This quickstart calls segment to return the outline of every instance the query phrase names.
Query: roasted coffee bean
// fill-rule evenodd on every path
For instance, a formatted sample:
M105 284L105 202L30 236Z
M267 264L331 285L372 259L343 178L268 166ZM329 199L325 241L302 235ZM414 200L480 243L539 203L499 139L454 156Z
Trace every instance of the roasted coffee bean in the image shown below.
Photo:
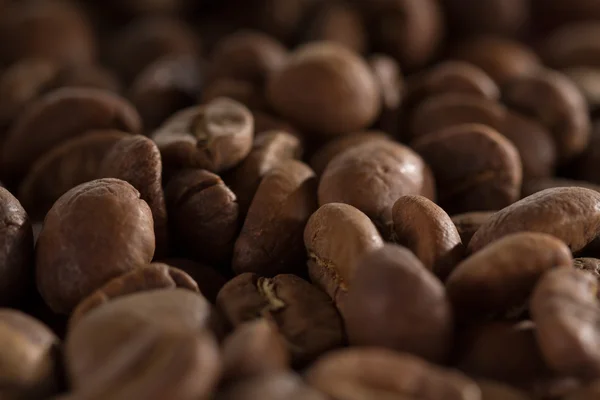
M301 377L289 372L279 372L277 373L264 374L249 379L238 382L219 393L215 398L218 400L252 400L256 399L269 400L326 400L325 396L304 383Z
M457 366L464 372L474 376L497 380L523 386L541 377L550 375L537 344L535 326L531 321L516 322L506 321L499 321L485 323L468 329L460 335L458 347Z
M349 289L343 314L349 340L352 345L386 347L402 352L412 353L434 362L442 362L447 359L453 338L453 322L452 307L442 284L408 249L395 245L387 245L381 249L363 256L358 263L352 284ZM409 308L404 306L409 303L413 304Z
M477 383L481 391L482 396L482 400L531 400L531 397L526 393L517 389L498 382L493 381L489 380L484 380L478 379Z
M546 233L554 236L566 243L572 252L576 252L582 249L600 233L600 193L584 188L569 187L549 189L536 193L517 202L491 216L474 235L469 244L469 249L471 253L477 252L486 246L506 235L524 231Z
M179 110L194 106L198 95L202 89L204 77L202 75L203 66L195 56L184 54L186 55L170 55L160 58L146 66L135 78L129 90L129 97L141 115L146 131L150 132L157 128L173 114Z
M564 75L556 71L540 69L536 73L513 80L503 88L503 100L510 106L529 114L544 124L551 133L556 143L560 161L569 160L584 151L590 139L591 125L586 102L582 94L573 83Z
M15 306L22 300L27 299L33 287L34 269L34 263L33 236L31 222L27 213L16 198L6 189L0 187L0 216L2 223L0 234L0 306Z
M251 151L253 138L253 118L251 112L241 104L228 98L219 98L205 105L182 110L174 114L152 135L160 150L165 168L175 170L187 168L201 168L216 172L220 172L230 169L240 163Z
M263 278L251 273L245 273L229 281L221 290L217 298L217 306L231 325L235 327L258 318L265 318L275 323L280 333L284 337L294 365L299 366L305 365L327 351L342 345L344 341L344 329L342 320L330 298L323 292L306 281L294 275L278 275L273 278Z
M332 400L364 400L378 398L416 398L426 400L444 399L453 400L476 400L481 398L480 390L474 382L459 373L438 367L412 356L383 349L368 348L353 348L331 352L321 358L307 370L306 377L308 383L324 393Z
M85 16L78 7L71 2L63 1L33 1L29 2L12 2L0 16L0 65L7 65L22 59L40 57L56 61L61 64L86 64L92 62L96 55L96 43L91 27Z
M208 80L213 81L225 78L247 81L261 85L265 82L269 75L280 69L286 63L287 49L275 39L261 32L245 30L237 32L224 38L216 44L210 56L208 70Z
M466 247L470 243L471 239L475 233L491 216L495 214L495 211L486 211L482 212L470 212L462 214L459 214L452 216L452 220L458 230L462 242Z
M305 45L291 54L284 66L272 74L267 85L267 95L272 107L289 120L307 130L325 136L337 135L360 130L367 127L375 121L381 109L381 100L378 84L367 63L358 55L341 45L330 42L317 42Z
M443 2L450 28L463 35L494 34L505 36L515 35L523 31L523 28L526 27L530 17L530 9L529 2L525 0L487 0L483 1L473 0L447 0Z
M74 137L54 147L38 159L31 167L24 179L19 186L18 193L19 198L32 217L38 220L42 220L44 216L56 201L69 190L76 186L101 177L100 168L103 160L117 142L131 135L125 132L114 130L102 130L100 131L91 131L81 136Z
M484 35L467 39L459 43L452 52L452 56L457 59L463 60L479 67L495 80L499 85L503 85L514 79L534 73L537 69L541 67L541 62L536 54L528 47L514 40L499 36L489 35Z
M251 204L243 226L234 248L232 266L235 273L253 272L265 276L272 276L283 273L297 273L301 275L306 269L306 254L303 240L304 228L309 218L317 208L317 181L314 173L307 165L295 160L288 160L271 169L262 179Z
M544 358L550 367L557 372L570 376L577 376L588 379L600 377L600 354L595 344L598 340L597 335L596 323L600 314L600 307L596 296L598 283L597 278L586 272L573 269L557 269L546 274L537 285L533 294L530 305L531 314L536 325L536 334L539 346Z
M19 311L8 309L0 309L0 340L2 347L0 354L0 379L2 383L0 390L0 397L9 400L14 399L45 398L58 392L59 388L59 364L60 356L58 350L59 340L49 328L35 319Z
M239 209L235 195L223 182L217 175L204 170L184 170L173 177L166 187L165 192L173 235L182 241L181 245L198 260L213 263L217 266L227 266L231 259L235 240L240 226Z
M153 62L165 56L184 55L196 55L199 50L200 46L193 32L183 21L167 17L148 17L136 20L116 34L110 53L110 58L115 68L126 82L133 80L138 74Z
M522 190L522 197L524 198L538 192L548 189L560 187L581 187L600 192L600 185L593 184L585 181L581 181L561 178L550 178L546 179L535 180L524 183Z
M356 208L346 204L338 203L330 203L319 208L310 218L305 228L304 235L304 242L309 257L308 270L312 281L329 295L340 309L342 308L347 292L355 273L357 260L365 254L383 247L383 241L376 228L366 215Z
M225 177L225 180L236 195L241 215L245 215L264 176L275 167L288 160L299 159L302 154L302 145L299 138L285 131L276 131L267 131L257 135L254 141L252 149L244 161L240 164Z
M379 129L391 135L399 135L400 111L404 90L404 82L399 64L392 58L384 54L373 54L368 60L370 66L376 80L379 85L382 103L382 109L378 120L375 125Z
M345 151L334 158L327 166L320 180L318 192L319 204L324 205L330 203L344 203L352 205L362 211L374 221L384 237L390 237L392 228L392 208L394 203L400 196L413 194L422 195L431 199L435 199L434 181L430 170L421 157L409 148L397 143L381 141L374 141L356 146Z
M129 295L138 292L171 288L182 288L198 292L198 284L188 275L182 271L164 264L158 263L154 263L124 274L108 282L80 302L71 315L70 321L70 325L73 326L86 314L98 307L116 298Z
M63 88L51 92L40 98L33 103L17 118L8 134L2 150L2 162L4 179L12 183L16 183L22 179L35 161L60 143L94 130L118 130L134 133L141 133L141 122L136 110L127 101L120 97L104 90L88 88Z
M223 359L223 380L236 380L285 371L289 368L290 356L285 340L279 333L276 324L266 319L258 319L240 325L224 340L222 353Z
M117 179L100 179L77 186L69 191L58 200L47 214L36 247L36 277L38 289L47 303L55 312L64 313L70 312L80 300L111 279L117 276L149 263L154 256L155 242L151 210L145 202L140 199L140 194L132 185Z
M164 255L168 248L167 225L167 213L162 185L162 165L160 153L153 141L141 135L124 137L118 141L105 156L99 169L99 176L103 177L120 179L129 183L140 192L140 198L148 204L152 212L156 245L155 255L159 257Z
M436 184L439 205L450 214L455 213L501 209L519 199L522 177L521 161L518 152L513 144L493 129L483 125L473 124L464 124L444 129L417 139L412 145L415 151L420 154L432 169Z
M411 250L424 265L428 269L444 281L457 264L462 260L465 251L458 230L446 212L430 200L421 196L408 195L400 197L395 203L392 210L393 222L393 237L395 242Z
M574 67L600 67L600 42L597 38L600 31L600 24L597 22L580 22L563 26L555 30L545 37L541 47L540 52L544 61L549 67L557 69L562 69Z
M573 263L570 251L566 244L554 237L544 233L522 232L505 236L476 253L458 265L450 275L446 283L447 290L458 316L464 319L474 319L490 316L506 316L525 305L536 283L547 270L560 267L572 267Z

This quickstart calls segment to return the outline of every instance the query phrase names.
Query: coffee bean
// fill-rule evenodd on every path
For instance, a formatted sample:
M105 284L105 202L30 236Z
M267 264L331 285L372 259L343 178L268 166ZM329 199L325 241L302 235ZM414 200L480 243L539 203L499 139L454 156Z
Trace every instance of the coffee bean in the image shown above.
M231 325L237 327L246 322L259 318L266 318L277 324L280 334L284 336L293 364L297 366L305 365L327 351L342 345L344 340L344 330L342 320L329 297L306 281L294 275L278 275L273 278L262 278L255 274L245 273L229 281L221 290L217 298L217 306Z
M301 377L289 372L277 372L279 373L264 374L247 380L243 380L224 390L216 396L216 400L251 400L259 398L263 400L325 400L326 397L304 383Z
M280 69L286 63L287 49L275 39L261 32L245 30L225 37L216 44L210 56L208 70L208 80L213 81L225 78L247 81L261 85L265 82L269 75Z
M464 124L448 128L422 137L413 142L414 150L419 153L432 169L435 177L439 205L450 214L473 211L483 211L499 209L509 205L519 199L522 176L520 157L514 145L493 129L479 124Z
M70 190L58 200L47 214L36 247L36 277L38 288L44 299L55 312L67 313L73 309L80 300L114 277L150 262L154 253L155 241L151 211L147 204L141 199L139 192L126 182L115 179L100 179L80 185Z
M59 388L59 355L58 351L59 340L50 329L40 322L30 316L18 311L9 309L0 309L0 341L4 344L0 356L0 378L3 382L0 391L0 396L4 399L45 398L58 392Z
M548 34L541 45L540 52L544 61L550 68L561 69L573 67L600 67L600 42L596 39L600 31L600 25L596 22L579 22L565 25Z
M545 360L552 369L563 374L585 378L597 378L600 373L600 356L595 345L597 332L594 326L598 316L599 304L596 296L597 288L597 279L592 275L582 271L571 269L557 269L546 274L539 282L532 296L530 307L532 316L536 326L536 334L539 346Z
M154 263L131 271L111 280L81 301L71 315L70 322L71 328L86 314L92 310L116 298L139 292L161 289L174 288L182 288L198 292L198 284L188 275L182 271L164 264L158 263Z
M443 362L448 356L452 341L453 331L453 319L451 305L446 295L443 285L408 249L394 245L387 245L381 249L370 253L361 258L357 265L352 284L349 289L343 315L351 345L387 347L397 351L415 354L435 362ZM419 298L410 308L406 308L405 304Z
M304 228L308 220L317 207L316 189L317 183L314 173L307 165L295 160L287 160L270 170L263 178L257 190L234 248L232 267L235 273L253 272L265 276L272 276L282 273L302 273L306 268L306 256L303 239Z
M455 225L460 236L462 242L466 247L470 243L471 239L475 233L491 216L495 214L495 211L486 211L482 212L470 212L462 214L459 214L452 216L452 220Z
M100 168L102 161L116 143L131 134L115 130L103 130L99 131L90 131L84 135L72 138L54 147L38 159L31 167L18 189L18 197L33 218L41 221L56 201L69 190L78 185L101 177Z
M165 168L173 170L188 168L201 168L216 172L221 172L236 166L248 155L251 150L253 138L253 117L249 110L239 103L227 98L219 98L205 105L182 110L174 114L152 135L160 150Z
M225 180L231 188L234 193L236 194L241 214L245 216L260 184L265 175L275 167L288 160L299 159L303 151L299 138L285 131L273 130L275 131L267 131L257 135L254 141L252 149L244 161L240 164L225 177Z
M210 302L214 304L215 303L218 292L227 281L225 277L220 274L215 268L193 261L187 259L175 258L168 258L159 261L163 263L181 270L190 276L197 284L202 295Z
M480 399L480 390L474 382L459 373L438 367L412 356L383 349L373 348L352 348L331 352L320 359L305 373L308 383L323 392L332 400L342 400L379 398L383 395L393 398L409 398L461 400L471 400Z
M449 21L450 28L464 35L491 34L496 34L504 36L509 36L518 34L526 27L530 17L530 11L529 2L525 0L488 0L484 1L472 0L447 0L444 4L447 17Z
M173 236L180 240L182 247L200 261L206 261L220 267L229 265L232 256L234 244L240 226L239 209L235 195L223 182L217 175L204 170L183 170L172 178L165 189L165 193Z
M375 121L381 109L380 93L377 82L366 62L355 53L341 45L330 42L317 42L303 46L291 54L285 65L271 76L267 85L267 95L272 107L289 120L308 130L324 136L333 136L363 129ZM340 103L339 98L345 99Z
M289 368L290 358L286 342L278 331L277 325L266 319L258 319L240 325L223 343L223 380L236 380L285 371Z
M475 234L469 244L469 251L473 253L508 234L525 231L546 233L554 236L566 243L573 253L582 249L596 237L600 231L600 214L597 210L600 199L600 193L588 189L571 187L549 189L539 192L517 202L496 213L485 222Z
M407 147L396 143L381 141L372 141L349 149L335 157L327 166L320 180L318 191L319 204L324 205L330 203L344 203L352 205L362 211L374 221L384 237L390 237L392 228L392 208L394 203L400 196L412 194L422 195L431 199L435 198L434 181L430 170L421 157Z
M379 129L391 135L399 135L400 108L404 91L404 82L399 64L392 58L384 54L377 53L369 57L368 61L380 89L382 104L382 109L378 120L375 125Z
M524 198L538 192L548 189L560 187L581 187L600 192L600 185L596 185L585 181L581 181L561 178L549 178L545 179L535 180L524 183L522 190L522 197Z
M510 106L529 114L544 124L551 133L555 140L560 160L565 161L570 159L584 151L589 141L591 128L585 99L572 81L559 72L540 69L534 74L513 80L503 88L503 100Z
M159 257L165 254L168 248L167 223L167 213L162 185L162 165L160 153L153 141L141 135L133 135L119 140L105 156L99 169L99 175L103 177L120 179L129 183L140 192L140 198L146 202L152 211L156 244L155 256Z
M26 174L34 162L55 146L68 140L94 130L119 130L138 134L141 130L141 124L139 116L136 111L127 101L120 97L103 90L87 88L62 88L49 93L32 103L17 119L8 133L2 152L2 162L5 179L12 183L18 183Z
M479 379L477 383L481 391L482 396L482 400L531 400L527 393L521 391L515 388L493 381Z
M310 218L305 228L304 235L304 242L309 257L308 269L311 280L331 297L338 307L343 307L343 303L355 274L358 259L368 253L383 247L383 241L376 228L366 215L359 210L349 205L340 203L330 203L319 208Z
M447 292L459 317L463 319L475 319L492 315L505 316L523 307L526 303L536 283L547 270L560 267L571 267L573 263L570 251L566 244L554 237L543 233L522 232L505 236L476 253L458 265L450 275L446 283Z
M503 85L514 79L534 73L541 66L541 62L537 55L529 48L525 45L511 39L500 36L487 35L469 38L457 44L452 53L453 57L476 65L492 77L499 85Z
M28 215L19 202L8 190L0 187L0 217L3 221L0 238L0 306L14 306L22 300L27 299L33 286L33 274L34 261L33 238L31 223Z
M446 212L427 198L420 196L401 196L395 203L392 210L393 220L393 233L394 241L412 251L422 263L424 267L428 269L444 281L457 264L462 260L465 251L458 230Z

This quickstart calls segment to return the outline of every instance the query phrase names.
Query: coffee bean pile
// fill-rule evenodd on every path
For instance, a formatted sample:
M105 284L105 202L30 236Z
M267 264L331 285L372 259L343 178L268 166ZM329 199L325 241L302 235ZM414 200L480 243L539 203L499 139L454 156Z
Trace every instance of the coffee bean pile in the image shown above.
M0 0L0 400L600 400L600 0Z

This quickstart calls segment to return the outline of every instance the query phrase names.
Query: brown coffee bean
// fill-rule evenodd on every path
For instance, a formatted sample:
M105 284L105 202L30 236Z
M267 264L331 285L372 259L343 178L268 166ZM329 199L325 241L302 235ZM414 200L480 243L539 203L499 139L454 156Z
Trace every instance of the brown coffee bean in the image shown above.
M413 356L377 348L351 348L328 353L317 361L306 373L308 383L324 393L332 400L365 400L386 397L402 399L416 398L426 400L442 399L453 400L473 400L480 399L480 391L475 383L460 373L438 367Z
M174 267L185 272L187 274L197 283L200 293L210 302L214 304L215 303L217 294L227 281L227 279L223 276L214 268L191 260L179 258L167 258L160 261L163 263Z
M305 228L304 235L304 242L309 257L308 269L311 280L331 297L338 307L341 308L355 274L358 259L368 253L383 247L383 241L376 228L366 215L356 208L346 204L338 203L330 203L319 208L310 218Z
M215 46L210 56L208 70L208 80L213 81L225 78L251 82L262 85L269 75L280 69L286 61L287 51L285 47L275 39L263 33L256 31L242 30L222 38Z
M445 61L412 77L407 80L406 88L403 101L404 108L411 108L416 106L425 100L433 96L449 93L458 93L478 96L492 100L497 100L500 96L500 90L497 85L488 74L478 67L468 63L460 61Z
M484 380L478 379L477 383L481 391L482 396L482 400L531 400L531 398L528 394L517 389L498 382L488 380Z
M600 42L597 38L600 33L600 24L594 21L569 24L561 27L552 32L545 37L541 46L540 52L544 61L550 68L561 69L573 67L600 67Z
M570 251L566 244L554 237L543 233L523 232L505 236L460 263L450 275L446 283L446 289L458 316L464 319L476 319L492 315L506 316L525 305L536 283L547 270L560 267L572 267L573 263Z
M155 61L165 56L186 55L196 55L199 50L200 45L192 30L183 21L165 16L161 17L149 17L136 20L118 32L111 42L110 59L116 70L123 78L127 82L131 81L145 68Z
M321 394L304 383L301 377L289 372L279 372L277 373L263 374L250 379L240 381L229 387L228 387L216 396L216 400L252 400L256 399L267 400L326 400L325 396Z
M258 319L240 325L232 334L225 339L222 352L223 362L223 374L222 379L234 381L266 374L272 374L289 369L290 357L286 343L278 331L277 325L266 319Z
M381 108L380 94L377 82L366 62L355 53L341 45L330 42L317 42L303 46L290 55L287 63L270 77L267 87L267 95L272 107L289 120L308 130L326 136L337 135L364 129L376 120Z
M177 237L185 250L193 255L195 259L212 263L219 266L227 266L231 259L234 244L239 228L239 209L235 195L223 182L217 175L204 170L183 170L170 180L165 190L167 204L173 236Z
M549 375L548 369L538 347L535 332L535 325L530 321L517 322L502 322L491 322L468 329L459 340L459 353L457 357L457 366L464 372L474 376L497 380L503 382L507 382L521 386L529 383L545 375Z
M218 80L208 83L202 91L201 100L202 104L208 103L220 97L227 97L242 104L252 111L258 110L269 111L269 106L265 94L264 88L260 85L249 81L229 78L219 78Z
M270 170L263 178L257 190L234 248L232 267L235 273L253 272L265 276L272 276L283 273L297 273L301 275L306 269L306 256L303 239L304 228L309 218L317 208L317 181L314 173L307 165L295 160L287 160Z
M557 269L546 274L538 284L532 296L530 306L531 314L536 325L536 335L540 349L548 365L555 371L565 375L587 378L598 378L600 374L600 354L595 344L598 340L596 327L599 314L599 304L596 296L598 283L596 277L588 273L573 269Z
M582 249L600 233L600 193L584 188L569 187L549 189L539 192L517 202L496 213L485 222L475 234L469 244L469 252L474 253L498 239L509 234L524 231L547 233L560 239L568 245L572 252L576 252Z
M476 124L465 124L451 127L422 137L413 142L413 149L421 155L434 172L439 205L450 214L473 211L483 211L500 209L516 201L520 196L522 173L520 157L514 145L492 128Z
M318 41L329 41L338 43L360 54L365 53L369 44L369 39L367 30L364 19L358 9L351 4L344 2L318 2L317 8L303 36L305 42Z
M488 35L484 35L467 39L457 44L452 52L452 57L471 63L479 67L495 80L499 85L503 85L514 79L534 73L537 69L541 67L541 62L537 55L529 48L525 45L517 41L500 36Z
M159 147L165 167L169 169L201 168L216 172L221 172L229 169L240 163L251 151L253 138L253 118L251 112L243 105L233 100L225 98L219 98L205 105L182 110L172 116L153 134L153 138Z
M399 198L395 203L392 210L393 222L393 233L394 241L412 251L422 263L424 267L431 271L442 280L445 280L455 267L463 258L465 250L458 231L455 225L446 212L430 200L421 196L407 195Z
M198 95L201 91L203 77L201 75L203 67L200 62L194 56L186 54L162 57L147 65L135 78L129 90L129 97L141 115L146 130L151 131L157 128L173 114L182 109L194 106Z
M20 300L27 299L32 288L34 259L33 238L31 223L28 215L17 199L6 189L0 187L0 217L3 221L0 235L0 306L15 306Z
M182 288L198 292L198 284L188 275L182 271L164 264L158 263L154 263L131 271L111 280L95 291L80 302L71 315L69 323L71 328L86 314L108 302L120 297L125 296L139 292L162 289Z
M453 324L452 307L446 295L443 285L408 249L395 245L387 245L381 249L370 253L361 258L357 265L353 281L349 290L343 315L349 340L351 345L385 347L401 352L411 353L435 362L443 362L448 357L453 337ZM415 299L420 299L407 308L406 305Z
M19 186L18 193L19 198L32 217L41 221L56 201L69 190L78 185L101 177L100 168L102 161L116 143L131 134L115 130L103 130L101 131L90 131L84 135L72 138L54 147L39 158L31 167L28 173Z
M475 233L496 211L486 211L484 212L470 212L461 214L453 215L452 220L458 231L464 246L468 246L471 239Z
M363 132L352 133L335 138L322 146L314 153L310 160L310 165L318 176L322 175L330 161L340 154L351 148L358 146L362 144L381 140L386 142L392 139L391 137L380 131L365 131Z
M471 35L491 33L506 36L511 36L522 32L529 22L530 14L530 9L529 2L525 0L488 0L484 1L472 0L446 0L444 3L446 14L451 29L466 36Z
M80 300L111 279L150 262L154 254L155 244L152 215L149 207L140 197L139 192L126 182L115 179L100 179L80 185L70 190L57 201L47 215L36 248L36 277L38 289L49 306L57 313L67 313L73 309Z
M532 116L544 124L551 133L555 141L561 162L566 161L583 152L589 141L591 129L591 124L585 99L574 83L561 73L554 71L540 69L534 74L513 80L503 88L503 99L507 104Z
M152 212L156 245L155 255L159 257L164 255L168 250L167 213L162 185L162 165L160 153L155 143L146 137L139 135L133 135L119 140L106 155L99 169L99 175L103 177L120 179L129 183L140 192L140 196L148 205Z
M592 115L595 115L600 107L600 67L571 67L573 68L563 69L561 72L574 83L586 100L589 110Z
M391 142L379 141L372 141L349 149L335 157L327 166L322 176L319 184L318 195L320 205L331 203L344 203L352 205L362 211L374 221L384 237L390 237L392 228L392 208L394 203L400 196L413 194L422 195L431 199L435 198L434 180L430 170L421 157L404 145Z
M546 178L548 179L543 179L526 182L523 186L522 191L522 197L524 198L533 194L547 189L561 187L581 187L600 192L600 185L593 184L585 181L581 181L561 178Z
M380 1L361 0L357 1L366 11L367 21L374 46L377 50L390 55L397 59L402 67L408 70L414 70L424 65L432 59L438 51L444 35L444 20L442 11L438 2L429 0L402 0Z
M369 57L368 61L379 87L381 95L382 107L381 113L375 126L385 132L391 135L398 135L400 129L399 125L400 121L400 108L404 91L404 81L400 67L397 61L390 57L384 54L374 54Z
M277 324L280 334L284 336L293 364L297 366L305 365L327 351L342 345L344 340L344 329L342 320L331 300L327 295L306 281L294 275L278 275L273 278L263 278L251 273L245 273L229 281L221 290L217 298L217 306L231 325L237 327L243 323L259 318L265 318Z
M7 9L0 17L0 36L2 40L0 47L0 64L8 65L21 59L41 57L56 61L61 64L86 64L92 62L96 55L96 47L94 35L90 25L85 16L77 6L70 2L62 1L32 1L30 2L11 2Z
M8 309L0 309L0 340L3 346L0 355L0 379L2 383L0 390L0 397L7 399L45 398L59 392L59 355L58 350L59 340L51 330L39 321L19 311Z
M267 131L257 135L254 141L252 149L244 161L240 164L225 177L225 180L237 197L241 215L246 215L247 211L262 180L268 172L285 161L300 158L302 154L302 145L299 138L287 132L275 130L276 131Z
M8 134L2 150L2 162L5 179L12 183L17 182L24 177L34 162L57 145L69 139L80 136L92 130L118 130L134 133L141 133L141 121L135 109L127 101L120 97L104 90L88 88L63 88L51 92L40 98L30 105L16 120Z
M600 278L600 259L594 258L575 258L573 261L574 268L585 271L593 275L598 279Z

